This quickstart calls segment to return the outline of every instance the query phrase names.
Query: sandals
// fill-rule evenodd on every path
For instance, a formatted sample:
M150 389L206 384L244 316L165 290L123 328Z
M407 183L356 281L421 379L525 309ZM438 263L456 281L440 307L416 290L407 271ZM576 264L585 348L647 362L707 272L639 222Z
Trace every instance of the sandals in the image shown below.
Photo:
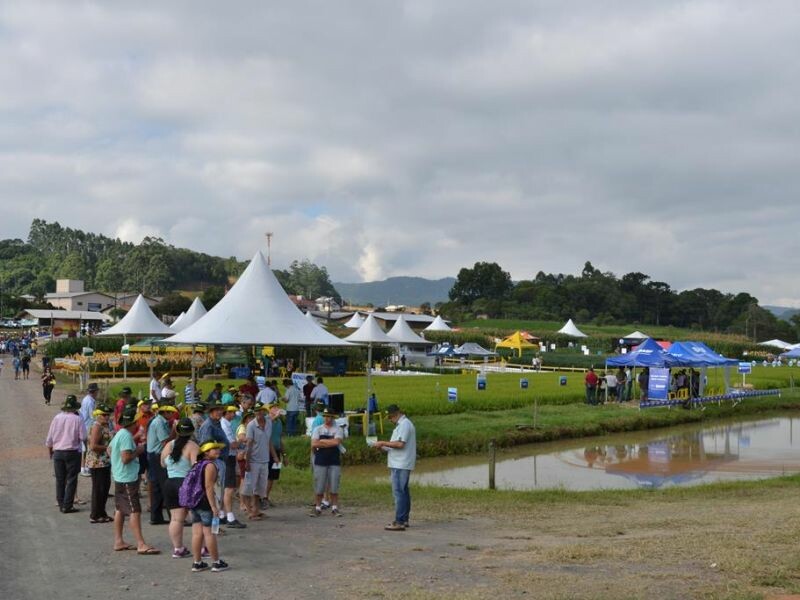
M159 549L149 546L148 547L142 550L137 550L137 554L142 555L157 555L161 553Z
M102 524L111 522L115 519L109 516L105 516L97 519L90 519L90 523L93 524Z

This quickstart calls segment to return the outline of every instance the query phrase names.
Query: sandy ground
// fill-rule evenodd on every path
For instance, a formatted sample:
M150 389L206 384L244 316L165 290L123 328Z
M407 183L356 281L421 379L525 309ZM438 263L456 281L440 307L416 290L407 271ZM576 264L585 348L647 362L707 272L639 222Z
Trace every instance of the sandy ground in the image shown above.
M413 513L414 526L403 534L383 531L390 508L348 507L344 518L308 518L305 498L288 499L271 511L271 518L220 538L221 554L233 567L225 573L191 573L189 559L171 560L167 528L144 525L145 539L165 552L160 556L138 556L132 552L112 552L112 525L90 525L87 504L76 514L62 515L55 506L53 469L43 445L49 423L64 398L64 389L55 391L52 407L43 404L37 373L30 381L14 381L8 360L0 379L0 530L6 572L0 578L0 599L85 598L225 598L756 598L800 592L800 563L797 546L800 523L796 501L800 486L791 482L769 488L724 488L701 499L659 495L650 500L622 498L599 505L571 501L545 504L519 512L450 511L445 507L425 507ZM80 478L78 496L88 500L91 479Z

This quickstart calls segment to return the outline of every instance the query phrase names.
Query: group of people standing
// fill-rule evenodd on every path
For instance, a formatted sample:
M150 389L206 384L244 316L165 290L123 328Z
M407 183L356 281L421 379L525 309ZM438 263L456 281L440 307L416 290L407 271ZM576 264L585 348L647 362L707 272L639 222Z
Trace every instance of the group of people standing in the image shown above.
M602 404L608 402L627 402L631 400L633 389L633 374L630 368L624 368L620 367L616 372L611 370L599 375L595 372L594 368L590 368L585 375L584 380L586 395L586 403L592 405ZM640 389L647 390L646 370L639 373L638 382Z
M303 414L313 401L328 395L321 378L305 393L286 380L282 398L265 391L276 392L270 384L253 397L250 382L185 406L175 405L175 394L166 377L155 376L150 386L150 397L137 401L129 387L122 388L115 405L97 402L98 386L91 383L83 402L69 394L51 424L46 441L56 475L56 499L62 514L78 512L75 502L79 474L90 475L92 484L90 523L114 523L114 551L134 550L141 555L160 554L160 550L145 541L142 529L142 487L147 487L151 525L167 524L174 558L192 557L192 571L224 571L229 565L221 558L216 538L220 526L244 530L247 526L234 515L234 500L238 489L241 509L250 521L260 521L271 504L269 494L287 460L282 443L284 416L290 424L289 413ZM318 516L328 507L333 516L341 516L339 501L344 434L336 419L340 416L323 402L313 402L316 417L310 431L314 500L311 516ZM390 441L375 441L373 447L387 452L397 513L386 529L400 532L408 526L410 508L409 475L415 464L416 443L414 426L395 404L388 408L388 419L396 425ZM183 532L188 518L192 528L191 548L184 545ZM113 480L114 517L105 511ZM136 543L127 543L124 534L126 520ZM289 410L281 408L281 398Z

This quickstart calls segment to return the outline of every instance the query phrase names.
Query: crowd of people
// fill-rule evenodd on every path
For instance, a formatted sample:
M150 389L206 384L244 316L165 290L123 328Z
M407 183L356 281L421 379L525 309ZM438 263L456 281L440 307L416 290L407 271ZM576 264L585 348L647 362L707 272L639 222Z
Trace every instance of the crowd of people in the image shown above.
M161 554L160 550L146 542L142 530L143 496L146 492L150 525L167 525L174 558L192 557L192 571L223 571L230 567L221 557L217 541L220 525L230 529L246 529L244 521L260 521L271 506L270 494L287 462L282 437L301 434L300 415L315 415L309 429L313 495L312 518L325 513L342 517L339 499L345 435L337 420L341 415L326 403L329 394L321 377L309 377L301 390L287 378L280 392L276 381L268 381L261 390L252 377L239 387L216 385L205 399L195 392L189 404L176 403L177 396L169 374L155 374L151 380L149 397L137 400L130 387L122 387L114 404L98 402L99 386L90 383L82 400L69 394L51 423L46 440L56 477L56 500L62 514L77 513L76 494L79 475L91 477L90 524L114 523L114 551L134 550L141 555ZM414 426L395 404L386 413L395 427L390 441L372 441L372 447L387 452L396 511L387 531L403 531L408 525L410 507L409 476L415 465L416 443ZM192 537L188 548L183 536L186 525L191 525ZM106 509L113 485L114 516ZM125 523L135 543L125 540ZM238 494L240 521L234 504Z

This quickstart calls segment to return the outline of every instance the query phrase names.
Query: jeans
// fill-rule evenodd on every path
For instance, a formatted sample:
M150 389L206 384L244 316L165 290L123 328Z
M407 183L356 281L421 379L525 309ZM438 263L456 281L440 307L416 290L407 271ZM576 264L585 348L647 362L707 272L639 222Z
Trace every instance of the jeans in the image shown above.
M390 470L391 474L392 490L395 503L395 517L394 521L397 523L408 523L411 504L411 499L409 487L409 481L411 470L391 468Z
M78 475L80 471L81 452L77 450L55 450L53 454L53 462L56 481L56 493L57 501L62 510L73 508L74 501L77 488Z
M298 431L299 415L299 411L287 411L286 415L287 419L287 435L292 436L297 435Z
M596 387L594 386L586 385L586 403L592 405L596 404Z

